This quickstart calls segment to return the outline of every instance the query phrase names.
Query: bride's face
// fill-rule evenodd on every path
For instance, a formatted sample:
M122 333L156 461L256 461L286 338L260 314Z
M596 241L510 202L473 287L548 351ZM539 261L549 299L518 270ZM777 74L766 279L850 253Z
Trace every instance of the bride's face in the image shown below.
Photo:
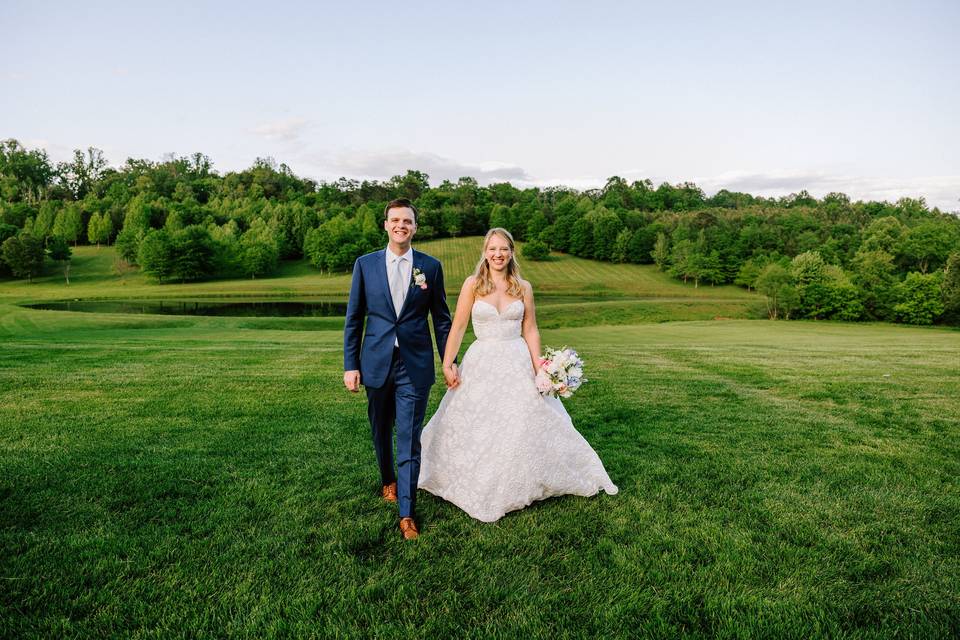
M489 266L493 271L502 272L507 268L512 257L512 252L507 239L497 234L493 234L490 238L487 243L484 253L486 259Z

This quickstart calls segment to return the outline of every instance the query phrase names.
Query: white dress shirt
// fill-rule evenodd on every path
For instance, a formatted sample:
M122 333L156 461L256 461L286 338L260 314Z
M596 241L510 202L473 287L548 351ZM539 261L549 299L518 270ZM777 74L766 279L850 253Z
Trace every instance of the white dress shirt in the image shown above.
M398 256L388 247L385 252L386 267L391 296L394 301L395 311L398 317L404 300L409 291L412 275L412 269L413 251L411 247L402 255ZM400 345L395 337L395 347ZM399 267L399 277L396 271ZM400 287L397 291L394 287Z

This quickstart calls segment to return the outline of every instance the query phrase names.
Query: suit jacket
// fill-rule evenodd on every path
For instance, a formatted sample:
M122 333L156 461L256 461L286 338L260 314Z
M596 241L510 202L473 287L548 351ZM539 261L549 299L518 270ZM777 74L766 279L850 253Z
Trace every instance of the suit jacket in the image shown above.
M446 300L441 262L426 254L413 250L412 273L422 272L426 279L426 289L415 285L412 276L403 306L398 316L395 312L387 275L385 254L387 248L361 256L354 265L344 328L344 371L361 370L361 383L370 388L383 387L391 364L395 339L399 344L400 356L414 385L419 388L430 387L435 381L435 370L427 314L432 315L437 350L442 360L447 338L452 322Z

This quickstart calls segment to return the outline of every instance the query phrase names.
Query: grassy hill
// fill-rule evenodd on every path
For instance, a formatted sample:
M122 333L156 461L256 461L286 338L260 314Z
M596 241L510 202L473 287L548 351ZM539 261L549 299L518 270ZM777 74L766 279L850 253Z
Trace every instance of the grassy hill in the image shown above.
M764 301L757 295L732 286L695 288L672 279L652 266L603 263L555 253L550 260L542 262L521 261L523 276L533 282L541 310L540 319L544 326L611 324L653 321L760 317ZM221 280L184 284L157 284L135 269L117 273L115 250L111 247L78 247L75 252L71 270L71 284L67 286L60 271L49 262L45 273L32 282L7 280L0 281L0 303L14 304L44 300L68 299L141 298L345 298L349 289L350 274L321 274L306 261L283 263L278 273L270 277L252 280ZM463 279L472 272L479 257L481 238L470 237L417 243L415 247L440 259L444 265L447 290L453 305ZM314 323L301 321L287 324L311 327Z

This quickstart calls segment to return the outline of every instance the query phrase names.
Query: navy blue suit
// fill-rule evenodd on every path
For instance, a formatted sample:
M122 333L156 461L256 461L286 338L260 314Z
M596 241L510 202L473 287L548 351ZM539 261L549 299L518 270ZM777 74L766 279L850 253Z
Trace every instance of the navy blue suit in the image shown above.
M375 450L383 484L398 482L398 503L401 517L413 517L420 464L420 436L430 388L435 383L435 367L427 314L432 316L437 351L442 359L451 322L445 294L442 268L439 260L418 251L413 250L412 273L422 272L426 280L426 289L415 285L412 278L399 316L395 312L386 269L385 249L361 256L354 264L344 329L344 371L359 370L368 396L368 410ZM397 438L397 469L394 473L392 434L395 423Z

